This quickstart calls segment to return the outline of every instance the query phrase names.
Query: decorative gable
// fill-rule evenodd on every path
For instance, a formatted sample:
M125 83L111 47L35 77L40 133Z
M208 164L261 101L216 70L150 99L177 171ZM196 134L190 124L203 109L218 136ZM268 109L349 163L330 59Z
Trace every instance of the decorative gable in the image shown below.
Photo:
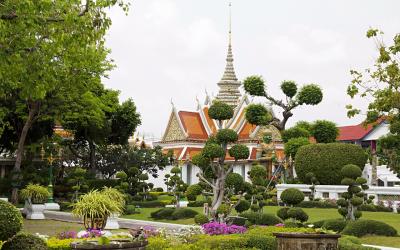
M163 142L171 141L184 140L186 139L186 135L179 123L179 121L174 111L173 113L172 111L168 125L163 137Z

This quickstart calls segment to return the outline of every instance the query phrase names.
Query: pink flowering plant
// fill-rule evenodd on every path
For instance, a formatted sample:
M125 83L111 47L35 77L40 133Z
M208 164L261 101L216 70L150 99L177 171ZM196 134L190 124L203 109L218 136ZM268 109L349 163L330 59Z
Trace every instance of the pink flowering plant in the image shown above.
M214 222L208 222L210 223L203 224L202 227L205 234L212 235L218 235L233 234L237 234L246 232L246 228L242 226L232 225L228 225L224 223Z

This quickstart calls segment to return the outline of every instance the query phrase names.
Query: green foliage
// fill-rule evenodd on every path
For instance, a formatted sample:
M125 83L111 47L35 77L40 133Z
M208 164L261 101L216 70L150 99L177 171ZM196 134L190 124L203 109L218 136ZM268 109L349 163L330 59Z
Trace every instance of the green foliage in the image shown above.
M285 203L289 205L296 205L303 201L304 199L304 193L299 190L295 188L288 188L281 193L280 199Z
M34 204L41 204L45 203L50 196L50 194L47 188L38 184L28 184L25 188L20 191L20 195L22 199L28 200L30 202Z
M162 208L160 209L155 211L150 214L151 218L158 219L168 219L172 217L172 215L175 210L174 208Z
M298 138L294 138L287 140L289 141L284 144L284 149L285 155L292 156L293 159L295 159L296 154L300 147L307 145L311 144L310 143L309 139L304 137L300 137Z
M342 250L376 250L376 248L368 247L363 246L361 241L359 238L352 236L342 235L339 239L339 249Z
M253 234L249 234L245 236L247 243L246 242L247 247L252 247L256 249L265 250L275 250L277 247L276 238L272 236L261 235Z
M335 142L339 134L339 130L336 125L336 124L330 121L324 120L318 120L313 123L312 129L312 133L317 143L330 143Z
M71 248L70 244L77 241L77 239L59 239L55 237L50 237L52 238L47 239L47 244L48 250L71 250Z
M37 236L29 234L24 233L20 233L16 235L12 238L12 239L4 243L1 249L4 250L46 250L48 249L45 241L40 238Z
M256 96L264 96L265 92L265 86L264 81L261 76L250 76L246 78L245 78L243 82L243 84L245 91L251 95Z
M346 226L348 222L342 219L328 219L330 220L325 220L322 226L322 228L324 228L328 230L332 230L332 231L340 233Z
M251 179L252 184L262 186L266 184L266 181L267 171L265 167L261 165L253 165L248 173L249 175L250 181Z
M210 161L211 160L203 156L203 154L197 154L192 157L192 163L197 166L201 169L206 169L209 165Z
M238 135L234 130L230 129L219 129L216 135L216 139L217 139L219 143L226 143L224 144L232 143L236 142L238 139Z
M246 159L249 157L250 153L249 149L246 145L240 144L235 144L237 145L233 145L228 151L230 156L231 156L237 160Z
M241 213L248 210L249 209L251 205L249 201L245 200L240 200L238 204L236 205L235 210L239 213Z
M96 219L101 219L105 220L111 215L115 213L122 214L124 206L121 203L111 199L109 193L106 193L95 190L93 190L81 196L78 201L72 205L72 214L77 217L86 218L92 221Z
M361 237L367 235L375 235L390 236L394 236L398 235L396 229L389 225L385 223L380 221L370 220L359 220L352 222L348 223L346 227L343 229L342 234L351 235L358 237Z
M242 189L244 183L244 179L243 178L240 174L236 173L229 173L226 178L225 182L225 186L229 188L234 190L238 190L238 191Z
M352 144L332 143L328 144L313 144L304 146L299 149L296 155L295 164L296 172L301 182L306 182L306 173L313 172L320 184L327 185L335 185L340 184L342 178L340 171L344 165L353 164L363 168L367 160L367 156L364 150L360 146Z
M245 115L246 119L250 124L259 125L267 125L271 122L273 117L271 113L264 105L260 104L249 104L246 109L246 113Z
M308 219L308 215L300 208L289 208L287 211L287 213L288 217L301 222L306 222Z
M223 102L218 101L214 101L212 105L210 107L208 113L209 117L213 119L221 121L224 120L228 120L233 117L234 112L232 107L227 104Z
M348 164L342 167L344 168L341 169L341 173L343 177L348 178L355 179L361 176L362 174L361 168L356 165L352 164Z
M198 195L200 195L202 193L203 189L199 184L194 184L189 186L186 191L186 196L189 201L196 201Z
M227 250L238 249L242 249L246 247L246 241L242 235L237 234L234 234L230 235L224 235L204 236L202 237L194 244L201 249L210 249Z
M160 209L155 211L151 213L151 217L155 219L163 219L176 220L181 219L194 218L198 213L198 212L191 209L185 208L162 208Z
M299 138L309 138L311 135L309 131L301 127L297 127L297 126L282 131L282 139L285 143L289 141L290 139Z
M199 225L202 225L209 222L209 218L206 215L202 214L197 214L194 218L195 223Z
M296 95L297 91L297 86L295 82L293 81L283 81L280 86L282 91L287 97L292 98Z
M22 229L22 225L23 219L21 214L19 210L14 206L12 204L2 200L0 200L0 222L1 220L0 227L0 241L5 241L15 235Z
M287 207L284 207L280 208L277 212L277 216L283 220L285 220L289 218L288 211L291 208Z
M248 211L248 212L241 213L240 216L245 218L250 222L255 225L267 225L272 226L270 225L275 225L282 222L282 220L281 220L272 214L260 213L256 212L252 212Z
M297 96L299 104L316 105L320 103L322 101L323 95L321 88L317 85L313 84L303 86L300 90Z
M211 143L206 145L205 145L202 151L202 155L206 158L208 159L212 159L219 158L225 156L225 152L221 146L217 144Z
M221 204L218 208L216 212L217 214L221 214L228 215L230 212L231 208L229 204L222 203L224 204Z

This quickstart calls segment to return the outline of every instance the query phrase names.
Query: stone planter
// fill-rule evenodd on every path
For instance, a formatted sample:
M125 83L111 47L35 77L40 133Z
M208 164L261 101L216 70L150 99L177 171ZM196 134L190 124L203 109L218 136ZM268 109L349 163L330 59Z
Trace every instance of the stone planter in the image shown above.
M113 214L107 218L107 220L106 224L105 229L109 230L112 229L120 229L120 227L118 221L119 214L115 213Z
M132 242L120 240L118 241L111 241L111 243L107 245L97 245L97 241L93 241L91 242L89 241L90 244L79 242L75 242L71 243L71 248L73 249L90 250L95 249L99 249L126 250L145 250L148 243L147 241L142 241Z
M28 204L26 217L27 219L36 220L44 220L45 218L43 211L44 211L45 207L45 205L43 204L30 204L29 206Z
M337 234L315 234L293 233L273 233L277 240L277 250L335 250L339 249L338 246L338 240L341 236Z
M51 202L53 203L47 203L43 204L45 205L45 210L58 211L60 211L60 205L57 203Z

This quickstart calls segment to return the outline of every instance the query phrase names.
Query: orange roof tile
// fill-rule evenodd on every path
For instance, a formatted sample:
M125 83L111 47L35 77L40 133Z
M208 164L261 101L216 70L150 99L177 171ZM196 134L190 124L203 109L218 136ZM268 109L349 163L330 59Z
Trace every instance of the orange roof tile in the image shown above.
M247 120L245 124L239 133L239 139L250 139L249 137L252 132L253 132L256 127L256 125L253 125L249 123L248 124Z
M180 156L183 149L183 147L181 148L163 148L162 152L165 154L167 154L169 150L173 150L174 157L178 158Z
M202 149L200 148L187 147L183 155L183 159L187 159L187 155L189 154L189 158L192 159L193 157L194 156L200 153Z
M209 116L208 113L208 107L204 107L203 110L204 113L209 127L210 127L211 131L213 134L217 132L217 129L214 122L213 121Z
M233 127L233 129L236 129L239 125L240 127L240 123L242 119L245 114L245 110L243 110L240 114L236 122Z
M188 134L188 139L204 139L204 140L208 139L208 135L203 124L199 113L197 112L179 111L179 113L178 113L184 128Z

